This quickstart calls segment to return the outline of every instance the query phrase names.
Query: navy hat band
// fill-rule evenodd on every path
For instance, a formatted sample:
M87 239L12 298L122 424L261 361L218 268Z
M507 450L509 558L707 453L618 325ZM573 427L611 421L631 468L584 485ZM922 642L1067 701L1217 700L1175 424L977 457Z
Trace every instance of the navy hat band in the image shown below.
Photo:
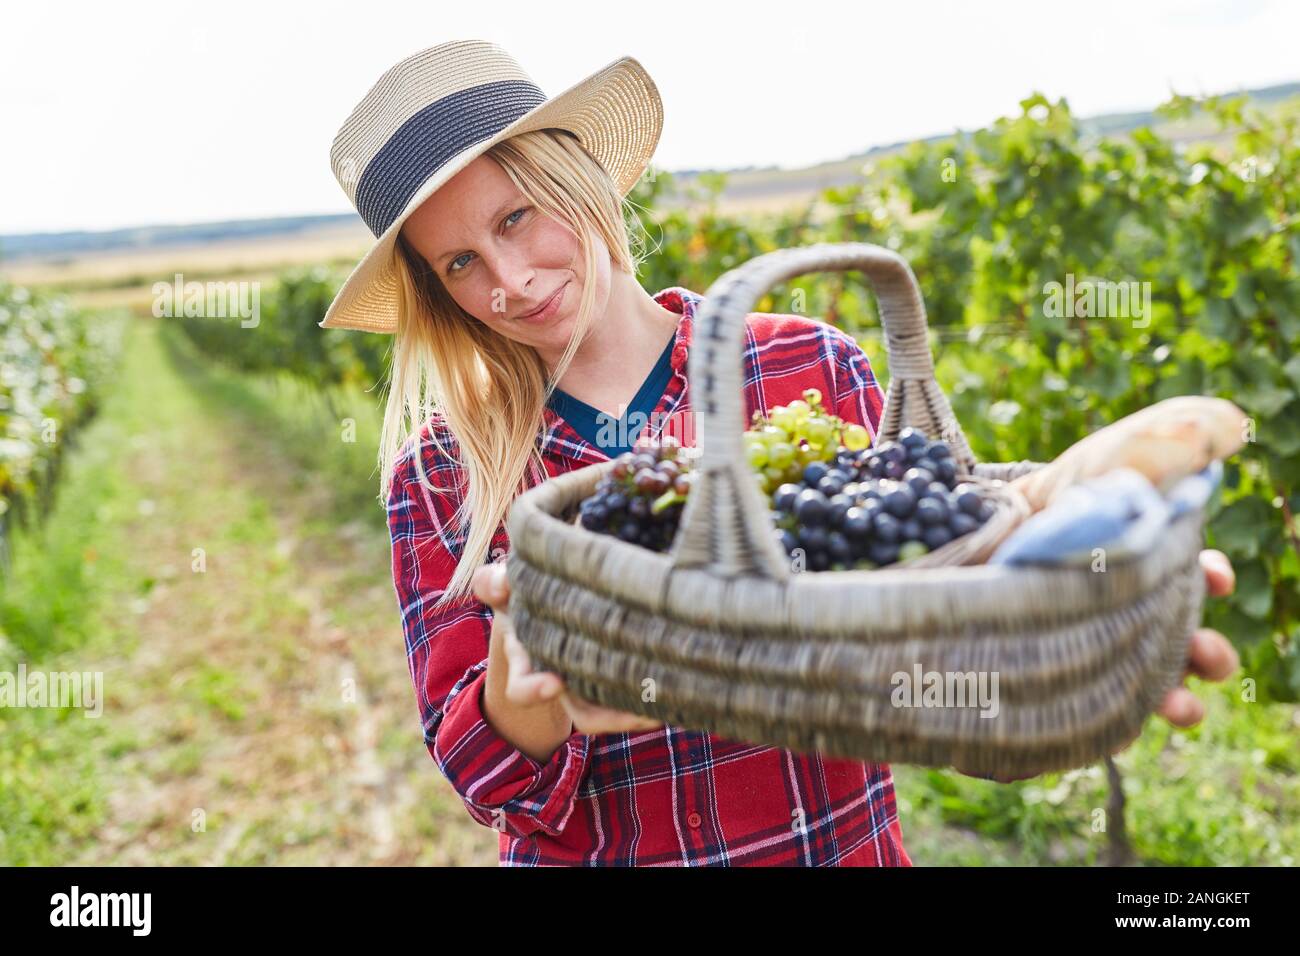
M382 235L395 220L422 185L444 165L468 148L491 137L546 101L545 95L536 85L523 81L511 80L483 84L462 90L429 104L404 122L376 153L359 178L356 193L356 209L375 237Z

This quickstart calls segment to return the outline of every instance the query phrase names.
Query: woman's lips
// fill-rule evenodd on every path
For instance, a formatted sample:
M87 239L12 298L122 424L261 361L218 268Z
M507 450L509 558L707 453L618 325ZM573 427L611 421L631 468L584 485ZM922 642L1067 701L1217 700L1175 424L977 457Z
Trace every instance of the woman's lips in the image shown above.
M568 284L567 282L556 291L548 301L535 312L521 315L518 318L522 320L527 320L534 321L549 318L557 309L562 300L564 292Z

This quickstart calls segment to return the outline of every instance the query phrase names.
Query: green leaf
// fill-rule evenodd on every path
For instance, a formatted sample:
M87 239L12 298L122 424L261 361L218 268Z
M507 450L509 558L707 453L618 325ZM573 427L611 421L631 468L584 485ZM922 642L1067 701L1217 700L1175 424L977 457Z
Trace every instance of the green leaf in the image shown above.
M1293 413L1278 415L1263 423L1259 428L1256 438L1261 444L1269 448L1283 458L1289 458L1300 453L1300 415Z
M1270 418L1277 415L1296 396L1293 391L1267 384L1246 387L1238 395L1242 407L1248 412L1259 417Z
M1283 367L1283 370L1288 377L1298 390L1300 387L1300 353L1296 353Z
M1270 504L1257 497L1246 497L1233 502L1225 507L1211 522L1211 530L1219 547L1234 557L1249 559L1258 558L1260 540L1265 537L1276 518L1276 513Z
M1273 589L1266 565L1261 561L1254 561L1237 566L1236 586L1234 593L1234 603L1247 615L1258 620L1266 619L1271 612L1273 600Z

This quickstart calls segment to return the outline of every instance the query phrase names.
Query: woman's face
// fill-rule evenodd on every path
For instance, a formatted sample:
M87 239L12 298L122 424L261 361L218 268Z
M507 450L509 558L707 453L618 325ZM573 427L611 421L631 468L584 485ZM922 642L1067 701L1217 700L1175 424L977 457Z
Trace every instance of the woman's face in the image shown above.
M480 155L442 186L404 222L401 232L438 276L447 291L463 310L504 336L538 349L543 357L560 355L569 341L585 276L577 235L566 226L550 218L528 202L497 162L487 155ZM593 236L600 270L596 278L595 314L600 316L609 293L609 254L598 236ZM540 317L525 317L563 288L562 297Z

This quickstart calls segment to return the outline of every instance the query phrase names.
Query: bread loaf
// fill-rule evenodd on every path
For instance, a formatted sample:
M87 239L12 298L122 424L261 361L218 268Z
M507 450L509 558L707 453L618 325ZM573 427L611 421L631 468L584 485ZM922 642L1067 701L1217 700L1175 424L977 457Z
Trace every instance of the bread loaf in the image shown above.
M1053 462L1012 482L1036 511L1049 506L1066 487L1120 467L1134 468L1146 477L1163 493L1184 476L1198 472L1215 459L1221 460L1236 452L1243 445L1246 414L1229 400L1205 396L1179 396L1156 403L1095 432L1070 447Z

